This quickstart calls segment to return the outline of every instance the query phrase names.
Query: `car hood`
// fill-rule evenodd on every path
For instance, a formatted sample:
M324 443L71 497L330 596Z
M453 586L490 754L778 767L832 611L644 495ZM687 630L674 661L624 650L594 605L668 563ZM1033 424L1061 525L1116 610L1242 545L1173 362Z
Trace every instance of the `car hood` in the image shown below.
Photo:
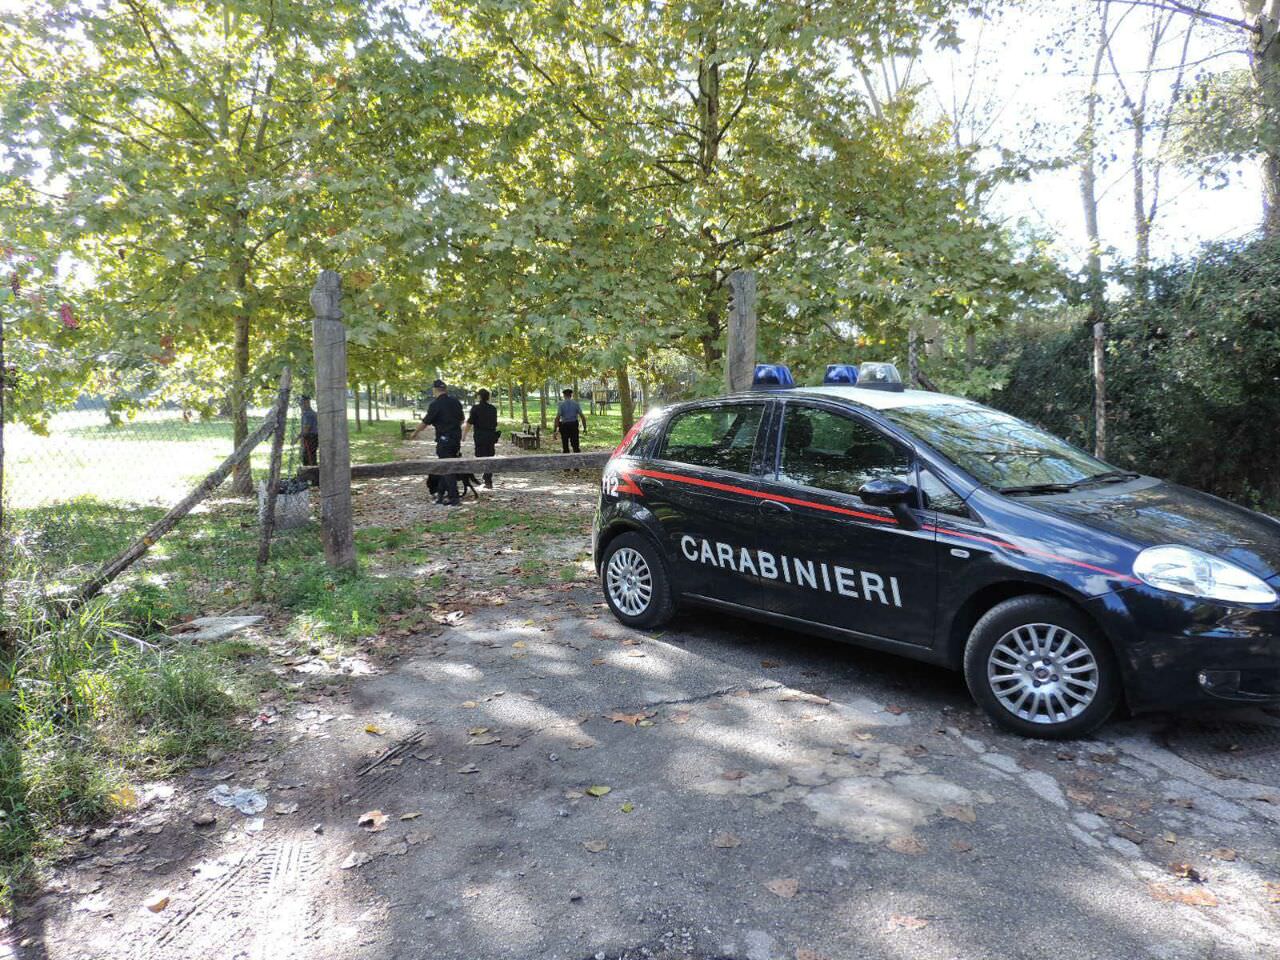
M1181 544L1227 560L1265 579L1280 575L1280 521L1206 494L1149 477L1127 483L1087 487L1070 494L1034 498L1036 508L1133 541L1140 547L1161 544Z

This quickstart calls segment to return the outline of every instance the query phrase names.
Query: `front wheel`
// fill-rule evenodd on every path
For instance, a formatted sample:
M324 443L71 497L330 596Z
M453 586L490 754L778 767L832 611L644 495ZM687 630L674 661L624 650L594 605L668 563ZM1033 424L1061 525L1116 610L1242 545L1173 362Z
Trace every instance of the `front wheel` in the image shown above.
M617 619L628 626L647 629L659 626L669 620L675 610L665 566L651 542L641 534L629 532L620 535L609 543L601 564L601 580L607 603Z
M965 680L974 699L997 725L1024 736L1048 739L1069 739L1087 734L1106 721L1120 699L1119 675L1110 649L1091 622L1067 602L1046 596L1023 596L1003 602L984 615L973 628L965 650L964 667Z

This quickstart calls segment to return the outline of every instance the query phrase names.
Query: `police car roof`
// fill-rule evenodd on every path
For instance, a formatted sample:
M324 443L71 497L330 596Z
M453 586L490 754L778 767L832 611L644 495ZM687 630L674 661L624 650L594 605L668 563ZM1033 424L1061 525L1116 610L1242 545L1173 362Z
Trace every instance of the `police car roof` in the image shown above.
M837 399L852 402L874 410L885 410L924 406L950 405L976 406L973 401L951 395L921 390L905 390L898 392L846 385L824 385L820 386L786 388L749 393L743 396L761 397L762 393L786 396L805 396L819 398Z

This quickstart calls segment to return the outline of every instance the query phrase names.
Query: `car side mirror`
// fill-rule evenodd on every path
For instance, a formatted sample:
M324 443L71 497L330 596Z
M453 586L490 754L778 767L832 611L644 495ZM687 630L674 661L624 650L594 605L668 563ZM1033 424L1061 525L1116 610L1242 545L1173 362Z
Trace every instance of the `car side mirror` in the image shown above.
M920 524L909 508L918 502L918 493L916 487L901 480L872 480L865 483L858 491L859 498L868 505L888 508L902 527L909 530L919 529Z

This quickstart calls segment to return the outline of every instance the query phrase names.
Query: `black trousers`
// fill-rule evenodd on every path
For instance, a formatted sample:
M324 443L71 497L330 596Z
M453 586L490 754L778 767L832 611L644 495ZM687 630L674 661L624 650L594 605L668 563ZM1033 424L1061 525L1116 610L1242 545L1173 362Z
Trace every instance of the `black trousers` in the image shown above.
M319 438L318 434L311 434L305 433L300 435L302 463L305 466L314 466L318 464L318 446Z
M476 457L491 457L496 455L496 441L491 438L482 440L479 436L475 437L474 453ZM483 475L483 481L486 487L492 487L492 472L485 472Z
M569 453L571 448L574 453L580 452L580 425L578 421L570 423L561 422L560 427L560 432L562 444L562 452Z
M445 474L438 477L435 493L438 499L454 503L459 501L458 481L456 474ZM436 454L439 459L451 459L460 457L461 445L461 437L457 434L449 434L442 436L438 436L436 442Z

